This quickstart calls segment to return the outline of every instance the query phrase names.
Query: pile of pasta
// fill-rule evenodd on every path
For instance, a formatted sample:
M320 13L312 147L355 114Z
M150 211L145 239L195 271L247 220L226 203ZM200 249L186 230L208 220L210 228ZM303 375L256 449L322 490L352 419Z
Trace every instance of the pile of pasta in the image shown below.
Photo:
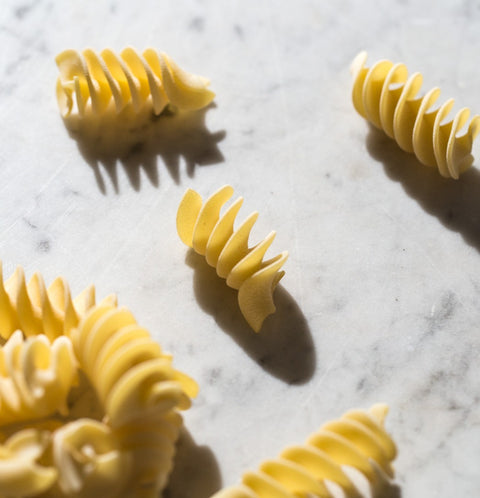
M165 353L127 309L117 307L115 296L110 296L96 305L94 288L90 287L73 300L67 284L62 278L56 279L47 290L41 276L37 274L26 284L23 269L18 268L11 278L4 283L0 277L0 495L15 498L39 496L43 498L69 496L81 498L94 496L111 497L156 497L165 486L172 467L175 445L182 423L179 411L189 408L191 398L197 395L197 385L193 380L172 367L172 357Z

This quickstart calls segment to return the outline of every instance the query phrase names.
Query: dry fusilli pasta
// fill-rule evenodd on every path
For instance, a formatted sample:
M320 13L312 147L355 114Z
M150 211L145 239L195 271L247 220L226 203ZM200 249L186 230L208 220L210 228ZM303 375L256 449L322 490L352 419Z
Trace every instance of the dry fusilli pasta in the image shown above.
M288 498L313 496L321 498L329 498L333 496L324 481L332 481L342 488L346 496L358 496L355 486L341 467L345 465L357 469L373 484L376 480L377 469L388 477L393 477L392 461L396 455L396 446L383 427L384 419L388 410L386 405L376 404L369 411L353 410L343 415L340 419L328 422L309 438L305 445L286 448L277 459L264 462L258 471L245 473L241 485L226 489L216 494L211 498L264 498L277 497Z
M130 103L137 113L148 99L152 104L154 113L159 115L168 103L182 110L195 110L207 106L216 95L208 88L209 80L203 77L185 73L168 55L149 48L140 53L132 48L126 48L118 55L108 48L98 54L88 48L81 53L70 49L59 54L55 59L60 72L57 82L57 99L62 115L67 117L75 108L80 116L84 115L89 102L93 113L99 115L105 112L112 101L118 113Z
M458 135L467 123L470 113L467 108L463 108L454 116L453 120L445 121L454 104L453 98L447 101L435 110L434 105L440 94L440 88L433 88L423 96L418 96L422 83L422 74L414 73L410 77L404 64L395 64L386 60L379 61L370 68L365 67L367 53L361 52L352 63L352 71L354 78L352 97L354 106L358 113L397 142L402 149L408 152L413 152L419 161L426 165L436 167L442 176L456 178L470 167L474 160L471 153L473 141L480 131L480 116L476 115L471 120L464 134Z
M252 248L248 247L249 234L258 216L258 212L253 213L234 231L234 222L243 201L240 196L220 217L221 208L233 194L233 188L228 185L219 189L203 203L201 196L189 188L182 199L177 212L177 231L182 241L200 255L204 255L208 264L216 268L217 274L226 280L227 285L238 290L238 300L241 312L251 327L258 332L267 316L275 311L273 300L273 291L285 272L280 270L288 256L287 250L264 262L264 256L275 236L274 230L263 240Z

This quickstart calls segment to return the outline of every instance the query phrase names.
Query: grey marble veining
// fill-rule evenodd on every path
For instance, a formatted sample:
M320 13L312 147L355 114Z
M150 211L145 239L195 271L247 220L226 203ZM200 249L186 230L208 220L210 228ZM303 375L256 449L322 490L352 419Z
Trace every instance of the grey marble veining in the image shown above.
M476 166L457 182L442 179L369 126L356 114L351 105L349 63L360 49L369 50L369 63L381 58L405 62L410 70L424 73L424 89L440 85L443 99L453 96L458 104L480 111L479 28L480 6L474 1L319 2L185 0L174 2L112 0L75 2L3 0L0 10L0 200L0 254L6 276L20 263L29 275L38 269L50 283L57 274L65 275L75 293L94 282L99 297L113 292L175 357L175 365L195 378L202 389L191 410L185 414L186 432L182 437L168 498L207 498L221 486L238 482L242 472L277 454L286 445L301 442L324 422L350 408L385 401L391 406L386 425L398 444L397 480L402 498L469 496L480 495L480 391L478 365L480 346L480 173ZM212 107L190 116L137 117L133 122L104 121L100 127L78 123L66 128L55 102L55 55L66 48L120 49L128 45L141 49L149 45L169 53L184 69L209 77L217 96ZM248 329L236 306L236 297L202 260L184 247L175 233L175 212L185 188L191 187L206 196L227 182L246 200L240 217L258 209L260 216L251 237L256 242L273 228L278 232L271 254L286 249L290 252L285 275L275 297L278 309L258 336Z

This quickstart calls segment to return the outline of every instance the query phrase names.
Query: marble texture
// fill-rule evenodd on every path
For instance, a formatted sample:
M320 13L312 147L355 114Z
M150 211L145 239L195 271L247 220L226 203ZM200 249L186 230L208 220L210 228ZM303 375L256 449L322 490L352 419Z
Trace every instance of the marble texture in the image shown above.
M405 62L410 70L423 72L426 87L441 86L443 98L454 96L458 104L480 111L479 29L480 5L476 1L276 1L105 1L3 0L0 9L0 133L0 253L6 276L21 264L30 276L37 269L49 280L62 273L76 293L93 281L99 297L113 292L175 357L175 365L198 380L202 391L189 412L167 498L207 498L222 486L238 482L242 472L277 454L286 445L302 441L325 421L355 406L366 408L378 400L390 403L387 426L398 444L397 494L406 498L480 496L480 388L478 362L480 347L480 172L475 167L456 181L442 179L436 172L421 165L361 119L351 107L349 63L360 49L369 50L369 62L384 58ZM151 46L169 53L184 69L210 77L216 96L213 106L194 115L166 117L129 123L111 123L101 128L63 125L55 100L55 54L67 48L120 49L128 45L140 48ZM236 305L236 293L219 280L201 258L187 251L175 233L175 212L182 194L189 186L206 196L227 182L246 200L241 216L258 209L260 216L251 237L256 242L272 229L278 230L271 254L289 249L286 274L274 296L279 310L266 321L263 333L256 335L247 327Z

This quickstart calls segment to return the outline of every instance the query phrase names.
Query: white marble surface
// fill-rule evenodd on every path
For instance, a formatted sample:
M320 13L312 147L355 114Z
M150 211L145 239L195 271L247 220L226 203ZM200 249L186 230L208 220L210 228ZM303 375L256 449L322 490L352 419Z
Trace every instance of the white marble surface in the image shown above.
M38 269L49 282L62 273L76 292L94 282L99 296L113 292L175 357L176 365L199 381L201 393L185 419L189 434L183 438L168 498L207 498L222 485L236 483L243 471L276 454L287 444L301 442L322 423L352 407L367 407L376 401L387 401L391 408L387 426L398 444L397 480L402 498L480 496L480 392L478 362L480 343L480 172L474 168L457 182L443 180L368 127L354 111L350 101L349 61L361 48L370 51L370 62L383 57L405 62L411 70L424 72L426 87L440 85L443 95L480 112L480 6L474 1L370 2L272 1L104 1L2 0L0 11L0 206L0 253L6 276L20 263L30 275ZM140 49L151 45L168 53L185 69L210 77L216 95L215 106L187 119L165 118L132 135L126 128L109 129L99 143L89 134L70 136L59 115L54 95L57 72L53 57L65 48L121 49L129 44ZM236 305L236 295L214 276L201 258L189 254L176 235L174 213L187 186L207 195L228 182L245 198L244 215L257 208L261 214L252 236L255 241L273 229L278 231L272 251L289 250L286 274L276 295L278 310L258 337L245 325Z

